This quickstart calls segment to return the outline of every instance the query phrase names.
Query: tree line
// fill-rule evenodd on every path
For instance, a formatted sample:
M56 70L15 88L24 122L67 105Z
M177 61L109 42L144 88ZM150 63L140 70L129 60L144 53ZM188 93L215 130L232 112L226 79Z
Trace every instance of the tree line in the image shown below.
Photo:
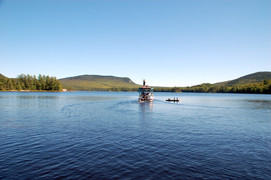
M220 86L212 84L206 83L200 85L188 87L154 87L154 92L188 92L211 93L248 93L267 94L271 94L271 80L264 80L263 82L257 83L251 83L243 85L236 85ZM22 74L15 78L8 78L0 74L0 91L10 91L15 90L22 91L20 90L41 91L62 91L62 86L61 82L54 77L46 76L40 74L38 77L27 74L28 75ZM102 91L137 91L139 86L137 87L128 87L106 88L93 88L81 89L79 90ZM69 90L71 90L74 88L70 87Z
M219 86L207 83L195 86L182 88L181 89L182 92L195 92L214 93L246 93L265 94L271 94L271 80L264 80L263 82L257 83L251 83L243 85L239 85L223 86Z
M250 83L243 85L242 85L220 86L208 83L205 83L200 85L189 87L154 87L154 92L188 92L209 93L244 93L265 94L271 94L271 80L264 80L263 82L257 83ZM109 88L111 89L106 89L106 91L137 91L138 88Z
M243 85L235 85L221 86L208 83L206 83L199 85L188 87L152 87L154 88L154 92L188 92L209 93L245 93L266 94L271 94L271 80L264 80L263 82L259 83L251 83ZM76 90L91 91L131 91L136 92L140 86L136 87L128 87L108 88L94 88L78 89ZM67 87L68 89L72 90L72 86L71 88Z
M154 92L182 92L182 88L180 87L154 87Z
M43 75L40 74L38 77L27 74L28 75L22 74L15 78L8 78L2 75L0 77L0 90L5 91L5 90L9 91L11 90L15 90L22 91L20 90L40 91L61 91L62 89L62 85L59 80L56 79L56 77L52 77Z

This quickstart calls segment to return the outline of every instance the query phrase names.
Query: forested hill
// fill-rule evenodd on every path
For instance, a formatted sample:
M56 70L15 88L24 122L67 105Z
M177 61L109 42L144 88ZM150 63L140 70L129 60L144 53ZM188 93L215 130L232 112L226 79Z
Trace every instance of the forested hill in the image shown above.
M140 85L136 84L130 79L126 77L105 76L95 75L84 75L72 77L65 78L57 80L55 77L51 77L43 75L35 76L21 74L16 78L10 78L3 76L5 75L0 74L0 91L26 90L35 91L61 91L62 87L69 90L96 91L136 91ZM220 93L248 93L271 94L271 72L259 72L251 74L230 81L222 82L213 84L207 83L189 87L154 87L154 91L171 92L197 92Z
M60 81L63 85L63 88L71 90L98 90L98 91L102 90L123 91L137 90L137 89L139 85L135 84L132 80L126 77L105 76L95 75L83 75L79 76L71 77L60 79Z
M270 80L271 78L271 72L258 72L256 73L255 73L243 76L234 80L224 82L216 83L213 85L224 86L228 86L243 85L251 83L259 83L264 81L265 80Z
M181 88L181 91L186 92L199 92L220 93L246 93L271 94L271 72L258 72L256 73L250 74L236 79L234 80L223 82L213 84L207 83L202 84L190 87Z

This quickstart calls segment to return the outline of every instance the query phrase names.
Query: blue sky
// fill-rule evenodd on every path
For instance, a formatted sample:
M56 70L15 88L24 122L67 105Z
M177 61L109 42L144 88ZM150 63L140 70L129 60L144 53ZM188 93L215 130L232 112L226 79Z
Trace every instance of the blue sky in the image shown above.
M131 78L135 82L141 84L142 78L146 78L148 85L171 86L189 86L207 82L212 83L234 79L244 75L260 71L271 71L271 0L265 0L30 0L0 0L0 72L8 77L15 77L22 73L34 75L43 74L61 78L86 74L111 75Z

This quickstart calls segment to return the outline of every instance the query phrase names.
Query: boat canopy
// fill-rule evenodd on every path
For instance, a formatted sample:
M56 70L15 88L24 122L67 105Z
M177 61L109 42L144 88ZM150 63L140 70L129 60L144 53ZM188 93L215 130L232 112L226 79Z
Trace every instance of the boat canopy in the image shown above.
M139 92L152 92L153 90L153 88L149 87L141 87L143 88L139 88L138 91Z

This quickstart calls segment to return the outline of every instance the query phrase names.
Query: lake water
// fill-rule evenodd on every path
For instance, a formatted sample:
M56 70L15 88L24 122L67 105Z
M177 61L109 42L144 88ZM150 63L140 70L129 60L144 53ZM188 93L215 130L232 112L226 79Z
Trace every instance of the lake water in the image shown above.
M155 93L155 101L151 103L137 103L137 92L64 92L60 93L32 92L0 92L0 179L138 179L271 179L271 95L219 94L181 93ZM169 103L164 100L174 97L178 97L183 100L179 103Z

